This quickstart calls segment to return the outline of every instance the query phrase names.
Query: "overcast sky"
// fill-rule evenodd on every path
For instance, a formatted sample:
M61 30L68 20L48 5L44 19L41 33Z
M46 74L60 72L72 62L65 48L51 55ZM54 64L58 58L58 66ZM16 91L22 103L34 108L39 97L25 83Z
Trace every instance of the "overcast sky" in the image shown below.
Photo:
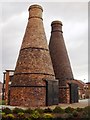
M58 20L62 21L63 25L63 33L65 42L70 60L74 76L75 79L84 80L82 81L87 82L88 80L88 3L82 3L76 2L78 3L71 2L73 3L67 2L69 3L63 2L64 3L58 2L41 2L43 3L38 2L37 4L41 5L43 8L43 18L44 26L47 38L48 43L49 43L51 28L51 22L54 20ZM15 67L19 52L20 48L23 38L28 20L28 7L34 3L27 2L29 3L23 2L19 3L15 2L13 3L7 2L9 3L3 3L2 8L2 21L0 18L0 25L2 29L2 40L0 40L0 45L1 45L0 49L2 49L2 55L0 52L0 57L2 56L2 70L0 70L0 74L2 75L2 72L7 69L15 69ZM0 61L0 67L1 65L1 59ZM1 44L2 41L2 46Z

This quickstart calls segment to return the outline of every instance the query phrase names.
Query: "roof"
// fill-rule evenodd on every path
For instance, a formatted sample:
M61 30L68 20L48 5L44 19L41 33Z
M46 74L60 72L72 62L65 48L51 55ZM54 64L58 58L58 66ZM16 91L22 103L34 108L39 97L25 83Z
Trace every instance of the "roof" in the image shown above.
M76 84L80 87L82 87L86 86L86 83L82 82L84 81L73 79L75 80L68 80L68 84L69 83L71 82Z

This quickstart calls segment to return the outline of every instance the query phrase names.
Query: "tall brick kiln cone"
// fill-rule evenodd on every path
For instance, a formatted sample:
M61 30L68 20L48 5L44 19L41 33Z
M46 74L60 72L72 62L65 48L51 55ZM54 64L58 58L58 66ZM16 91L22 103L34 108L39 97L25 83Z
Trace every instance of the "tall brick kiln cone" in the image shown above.
M66 92L65 94L66 90L66 82L67 80L71 80L72 79L73 81L73 75L69 59L66 48L64 41L62 29L62 22L60 21L53 21L51 25L52 28L51 33L50 41L49 46L50 53L52 61L55 74L56 79L60 80L59 81L60 96L60 100L58 101L62 102L66 102L65 97L66 96L67 98Z
M48 97L49 96L48 87L50 83L50 81L52 81L56 83L56 87L58 85L58 81L54 79L56 78L55 77L54 73L50 56L48 47L45 33L43 23L42 14L43 10L41 6L37 5L33 5L29 7L29 17L27 26L26 30L21 47L19 55L17 62L13 80L11 85L10 100L10 105L21 106L35 107L40 106L42 106L56 104L58 103L58 97L57 100L51 103ZM58 91L57 92L58 94Z

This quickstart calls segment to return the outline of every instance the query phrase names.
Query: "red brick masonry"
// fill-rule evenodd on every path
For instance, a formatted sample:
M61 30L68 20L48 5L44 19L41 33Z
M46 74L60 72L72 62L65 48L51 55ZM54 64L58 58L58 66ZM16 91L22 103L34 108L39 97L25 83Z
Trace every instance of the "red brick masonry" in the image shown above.
M40 106L45 106L46 104L46 82L43 80L47 79L51 80L55 79L55 77L54 73L50 56L48 47L45 33L42 18L42 12L43 10L41 6L37 5L31 5L29 9L29 16L28 23L26 29L26 30L21 47L17 63L13 80L11 86L10 101L10 105L23 106L33 107Z

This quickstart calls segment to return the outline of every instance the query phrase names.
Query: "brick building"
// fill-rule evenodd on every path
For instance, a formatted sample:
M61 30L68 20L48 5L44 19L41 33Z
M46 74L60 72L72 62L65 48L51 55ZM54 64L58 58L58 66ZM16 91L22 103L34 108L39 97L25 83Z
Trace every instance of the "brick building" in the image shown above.
M6 104L10 104L10 86L13 79L14 70L5 70L7 71L3 72L3 78L2 91L2 100L6 100L5 101Z
M86 90L86 94L85 94L87 99L88 97L90 100L90 82L87 82L86 85L87 85Z
M88 92L88 85L85 83L83 81L74 79L74 80L71 82L78 85L78 99L83 99L87 98ZM68 80L67 83L70 83L71 81Z
M0 82L0 100L2 100L2 82Z

